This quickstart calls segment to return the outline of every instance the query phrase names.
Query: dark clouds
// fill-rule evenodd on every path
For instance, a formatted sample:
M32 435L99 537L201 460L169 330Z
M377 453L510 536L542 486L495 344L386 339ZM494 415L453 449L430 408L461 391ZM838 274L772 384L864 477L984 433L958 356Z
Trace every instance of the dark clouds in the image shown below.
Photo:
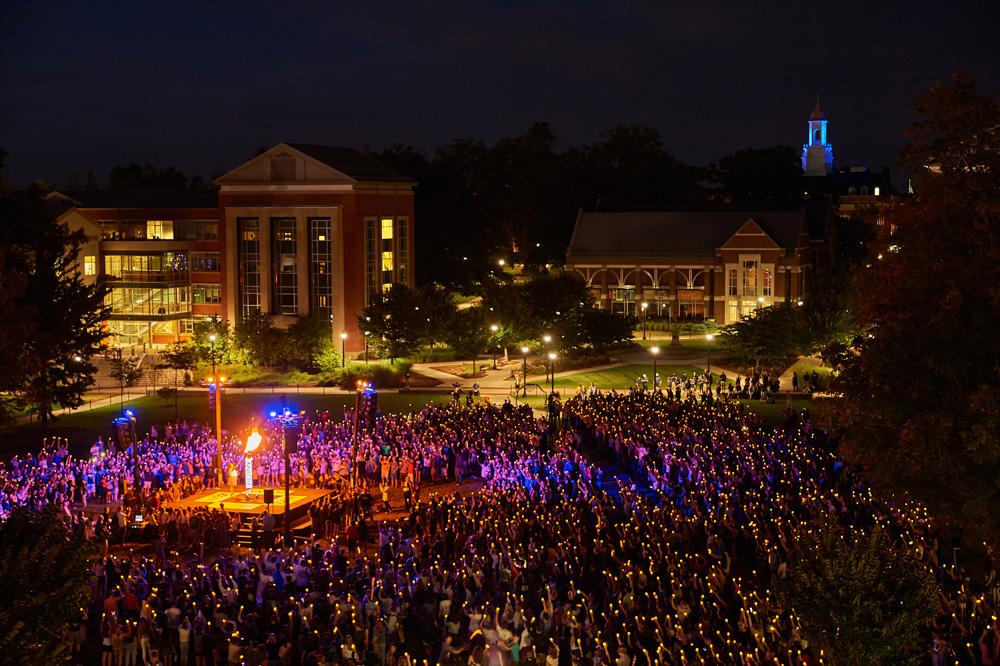
M429 151L460 136L492 140L523 133L533 121L549 121L566 147L596 140L602 131L618 123L644 123L660 129L669 150L688 162L702 164L747 146L802 145L806 120L818 92L828 117L837 164L893 164L913 102L923 89L957 71L969 71L984 91L1000 91L1000 71L993 32L998 14L994 1L941 3L801 2L589 2L304 2L18 3L6 10L0 26L0 146L9 152L8 175L17 186L36 178L62 180L68 171L94 171L102 182L111 166L137 161L175 167L190 175L228 170L248 158L256 147L287 141L382 147L398 141Z

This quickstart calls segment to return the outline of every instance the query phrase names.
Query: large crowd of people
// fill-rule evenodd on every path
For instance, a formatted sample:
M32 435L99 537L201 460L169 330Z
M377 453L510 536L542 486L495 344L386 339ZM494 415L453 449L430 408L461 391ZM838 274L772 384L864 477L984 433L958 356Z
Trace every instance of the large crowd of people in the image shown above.
M0 472L3 511L19 504L62 506L84 536L106 543L96 565L90 616L66 627L67 644L100 643L103 664L219 665L236 664L415 666L437 664L480 666L606 666L819 664L822 656L805 641L794 609L782 606L775 582L788 574L790 543L797 528L825 516L848 531L880 525L931 569L941 583L940 615L913 650L932 654L933 664L995 664L999 634L991 616L1000 604L1000 586L991 558L981 592L938 542L924 512L880 501L829 447L806 413L789 414L784 428L771 431L737 402L695 390L683 397L640 389L624 393L584 390L559 405L557 433L524 405L482 403L425 408L415 413L385 416L356 438L350 413L340 420L319 412L304 419L290 470L293 485L342 489L311 509L313 537L287 545L272 540L241 547L233 539L240 517L220 510L176 510L170 502L216 482L215 439L200 424L170 424L142 439L140 465L153 551L142 556L106 545L127 537L128 522L112 510L86 521L78 510L88 502L124 500L133 484L134 458L99 443L89 461L72 460L63 441L47 442L41 453L14 461ZM346 509L349 493L403 487L408 510L397 520L372 520L373 513ZM271 443L258 457L260 483L282 484L285 465L276 433L261 425ZM225 468L240 468L244 453L240 438L227 436L221 450ZM483 489L471 495L452 492L459 481L483 478ZM440 492L421 500L419 488L436 483Z

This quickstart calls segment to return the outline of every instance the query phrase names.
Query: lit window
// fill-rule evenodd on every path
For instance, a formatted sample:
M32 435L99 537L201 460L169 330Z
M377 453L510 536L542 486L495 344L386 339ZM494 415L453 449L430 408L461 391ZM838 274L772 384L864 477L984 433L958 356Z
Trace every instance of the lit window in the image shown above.
M220 252L193 252L191 255L191 265L193 270L197 272L218 272L220 269Z
M88 276L95 275L97 274L96 266L97 262L96 260L96 256L92 255L88 255L84 257L84 274Z
M377 233L376 220L373 218L365 218L365 282L366 304L372 304L374 297L377 292L377 278L376 274L378 250L376 234Z
M146 223L146 239L153 240L170 239L174 239L173 226L173 222L166 220L148 220Z
M743 295L747 295L751 296L756 295L758 287L758 265L756 260L745 260L742 262L743 268Z
M382 276L383 290L387 290L393 281L394 257L393 248L394 222L392 218L381 218L381 228L382 250L381 254L382 264Z
M221 284L198 284L191 287L193 300L194 303L201 303L216 304L221 303Z

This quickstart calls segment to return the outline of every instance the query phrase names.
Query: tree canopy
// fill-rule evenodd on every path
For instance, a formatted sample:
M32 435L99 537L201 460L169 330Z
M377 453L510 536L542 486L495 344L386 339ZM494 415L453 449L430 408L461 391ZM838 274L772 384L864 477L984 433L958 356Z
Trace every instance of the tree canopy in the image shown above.
M828 655L827 663L837 666L871 664L922 664L919 628L936 617L939 592L935 580L928 570L880 527L865 532L845 527L822 515L817 522L800 528L792 543L788 576L777 584L782 600L794 609L802 624L801 632L818 654L820 648Z
M900 159L914 170L916 193L893 213L893 233L878 240L870 253L870 266L858 272L856 319L865 331L845 360L836 386L846 397L844 450L854 458L866 461L873 477L889 490L909 491L940 514L976 532L996 530L1000 525L1000 341L994 330L1000 314L1000 110L993 96L981 96L968 78L958 75L950 84L938 83L918 99L913 112L919 117L907 132L910 141Z
M42 191L33 187L24 193L10 193L0 197L0 282L10 288L2 298L5 302L2 326L7 334L0 346L0 354L17 362L0 368L0 383L8 396L0 406L0 421L4 420L12 407L30 406L36 409L43 424L47 423L57 406L72 407L81 405L83 393L93 382L94 367L88 360L102 350L106 334L103 329L105 287L85 284L81 271L76 270L80 250L85 240L84 232L70 232L66 225L58 223L44 203Z
M186 189L188 185L188 177L173 167L157 169L148 163L141 165L133 163L125 167L119 166L113 167L110 173L108 190L165 189Z
M789 146L779 145L771 148L761 149L748 148L723 157L709 168L713 180L717 181L721 187L720 193L723 198L735 203L779 202L801 199L803 187L803 175L799 152Z
M56 505L47 505L40 511L21 506L13 510L0 531L0 597L5 601L0 606L0 651L6 664L49 664L69 661L69 655L61 641L62 630L67 623L79 621L88 597L92 574L89 567L97 551L97 547L81 536L72 536L63 523Z
M419 211L421 230L417 237L418 277L426 283L436 283L468 292L489 278L502 272L499 260L521 263L529 274L543 273L547 266L562 265L578 209L659 205L702 200L707 196L701 184L708 171L682 163L666 150L657 129L640 125L622 125L609 129L593 144L560 150L560 140L548 123L534 123L523 136L503 138L492 145L468 137L438 148L432 160L412 148L396 145L371 156L417 180L416 206Z
M393 360L410 355L433 338L444 339L446 328L453 320L455 308L444 292L431 286L420 290L415 290L401 284L395 285L374 303L365 308L357 320L359 330L369 332L370 346L382 356Z

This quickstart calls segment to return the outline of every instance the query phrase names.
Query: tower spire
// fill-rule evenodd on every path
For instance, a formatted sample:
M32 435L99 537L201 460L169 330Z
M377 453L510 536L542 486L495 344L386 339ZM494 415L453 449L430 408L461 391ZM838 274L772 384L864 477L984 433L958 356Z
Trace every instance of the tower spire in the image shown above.
M820 97L817 93L816 106L809 118L808 126L809 132L807 143L803 145L802 166L807 176L822 176L832 172L832 165L833 159L832 148L827 137L827 120L820 107Z

